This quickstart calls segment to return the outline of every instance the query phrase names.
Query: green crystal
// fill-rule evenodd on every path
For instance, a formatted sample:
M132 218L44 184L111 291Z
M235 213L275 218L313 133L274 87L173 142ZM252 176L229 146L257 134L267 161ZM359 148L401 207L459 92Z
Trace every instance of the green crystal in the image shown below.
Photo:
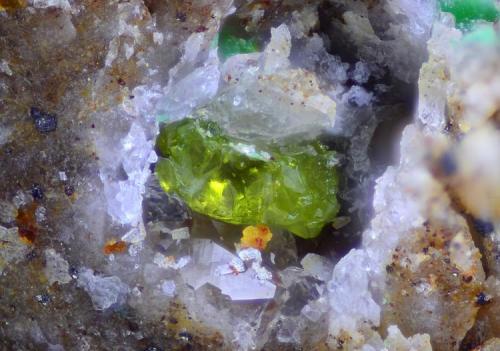
M219 54L221 58L226 59L230 57L238 54L251 53L260 51L260 46L256 39L248 36L250 35L242 30L238 30L236 26L231 23L224 25L218 36L218 40Z
M500 18L500 13L493 0L439 0L441 11L451 13L454 15L456 22L458 28L469 29L474 22L479 21L484 21L493 22Z
M156 172L162 187L166 192L177 194L193 210L221 221L241 225L264 224L283 228L303 238L312 238L317 236L326 223L334 219L340 208L336 197L339 179L338 171L335 166L335 152L327 150L320 142L295 143L284 146L275 144L264 146L256 146L227 135L218 124L212 121L189 118L163 126L156 145L161 157Z
M479 44L485 46L494 46L500 44L500 38L494 28L490 26L478 26L464 36L462 41L466 44Z

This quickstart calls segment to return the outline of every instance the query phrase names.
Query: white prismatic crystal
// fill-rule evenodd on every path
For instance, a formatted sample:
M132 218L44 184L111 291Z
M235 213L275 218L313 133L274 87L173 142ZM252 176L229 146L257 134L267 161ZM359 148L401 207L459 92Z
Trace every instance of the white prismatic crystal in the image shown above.
M215 120L230 133L253 142L257 140L280 140L289 136L299 134L311 137L318 135L321 131L333 127L336 108L335 102L321 91L316 75L312 72L298 68L292 68L289 60L291 41L289 30L285 24L272 29L271 41L262 53L236 55L227 59L222 68L222 78L226 84L222 87L219 95L209 104L195 112L193 116Z
M13 74L12 70L10 68L9 63L5 60L1 60L0 63L0 71L5 73L6 74L10 76ZM2 140L1 138L0 140Z
M209 55L209 60L200 67L196 68L176 83L171 85L167 90L163 110L165 114L163 118L166 122L180 119L191 113L193 109L209 102L214 97L218 90L220 77L219 63L217 52L214 48ZM192 41L186 41L186 53L190 52L188 45L193 45Z
M367 64L363 62L357 62L355 65L354 71L352 73L352 79L358 83L358 84L362 84L367 82L369 80L370 74L370 70Z
M252 350L256 348L255 334L251 332L252 328L250 324L243 321L235 326L233 333L234 337L233 342L238 344L238 350Z
M317 254L309 253L302 259L300 263L304 269L304 273L325 282L331 279L331 275L333 270L333 263L326 258Z
M369 268L366 255L362 250L353 250L338 262L333 271L333 278L328 284L329 295L332 311L330 325L331 331L336 335L343 330L355 331L362 326L357 323L368 323L369 325L378 326L380 321L380 314L381 308L374 300L369 287Z
M78 273L77 285L88 293L93 303L95 309L100 310L105 310L116 304L121 304L125 302L129 289L128 285L122 282L120 278L115 276L107 276L95 275L93 270L87 268Z
M192 263L183 268L180 272L185 282L195 289L198 289L207 283L220 289L223 295L227 295L233 300L250 300L269 299L275 296L276 286L271 282L267 280L268 276L264 272L259 270L261 266L256 266L258 272L251 268L243 272L238 272L236 264L235 271L230 267L236 257L230 252L209 240L203 239L195 239L193 243ZM265 278L261 275L265 274Z
M279 342L284 343L296 343L294 344L300 343L300 334L298 333L298 329L297 320L294 318L283 318L281 321L280 328L278 331L277 338Z
M171 235L173 240L182 240L189 239L190 237L190 233L189 228L185 227L181 228L175 229L170 232Z
M29 251L29 245L21 240L17 227L7 228L0 226L0 273L2 273L6 267L10 264L14 264L24 260L25 256Z
M53 249L46 249L45 254L46 265L44 269L44 272L48 279L50 285L56 282L60 284L64 284L69 283L72 279L69 273L69 265L67 261L58 253Z
M14 204L8 201L0 200L0 221L4 223L10 223L14 221L17 214L17 209Z
M246 262L249 261L254 261L258 263L262 263L262 256L260 251L254 248L245 248L238 251L238 255L241 259L242 260Z
M359 86L352 86L342 97L343 102L353 104L360 107L365 106L369 106L373 99L373 93L367 91L363 88Z
M33 7L38 8L42 8L55 7L63 9L67 11L71 11L71 6L68 0L30 0L30 3L31 1Z
M421 335L419 334L406 338L401 332L397 326L390 326L388 329L388 335L384 343L384 344L388 351L432 351L432 348L429 335L425 334Z
M142 196L144 192L144 185L148 177L151 173L149 169L150 159L150 155L153 154L153 142L147 139L144 129L138 123L133 123L130 128L129 132L121 142L120 155L122 159L122 166L127 175L127 180L121 180L114 182L109 182L107 174L103 171L101 178L105 186L105 193L108 203L108 209L111 216L117 221L122 224L129 224L136 225L140 222L140 218L142 214Z
M171 297L175 296L176 286L174 281L170 280L166 280L161 283L161 289L163 293L164 294L169 297Z
M447 64L450 55L451 43L459 41L463 35L460 31L445 24L438 22L434 24L432 35L429 41L428 46L430 54L429 60L422 65L419 78L419 98L417 116L424 124L426 128L430 128L435 131L442 131L446 124L447 94L447 90L451 89L449 79L449 74Z
M154 263L161 268L168 269L172 269L177 270L184 267L185 266L191 261L191 257L189 256L183 256L177 259L175 257L171 256L164 256L164 255L160 253L156 253L153 259Z
M302 308L301 313L303 315L310 321L314 323L319 322L322 317L329 311L329 304L328 299L324 297L320 297L319 299L311 302L306 305Z

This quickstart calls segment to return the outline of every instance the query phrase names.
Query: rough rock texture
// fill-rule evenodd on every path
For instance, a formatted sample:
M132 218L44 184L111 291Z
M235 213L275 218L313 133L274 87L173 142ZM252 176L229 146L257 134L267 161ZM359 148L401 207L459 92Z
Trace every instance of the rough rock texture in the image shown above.
M363 235L363 249L352 251L340 261L334 269L333 279L329 284L331 305L343 318L332 315L330 325L334 337L332 344L341 341L353 348L359 347L371 337L370 327L380 325L382 334L392 324L398 325L406 336L421 332L428 333L434 346L439 349L458 349L460 342L474 322L477 311L476 296L480 291L484 276L479 252L475 247L466 220L452 208L450 199L439 182L426 170L421 160L414 160L408 154L424 136L413 125L404 131L401 164L396 168L390 167L378 181L374 202L376 215L371 224L371 228ZM358 330L368 330L368 335L359 335ZM345 304L349 298L351 305Z
M360 348L363 343L374 343L371 327L380 325L380 333L384 334L390 325L395 324L407 335L422 332L428 333L435 349L469 349L495 335L494 293L490 296L485 291L494 284L491 277L486 284L483 262L487 273L496 274L495 214L498 185L496 127L485 120L493 118L498 107L489 96L496 94L495 79L486 79L485 71L495 78L495 57L498 53L495 38L492 42L472 41L474 33L465 35L453 28L453 21L446 15L433 26L433 38L429 41L430 59L422 68L419 84L420 98L417 116L423 128L417 124L406 128L403 134L400 165L396 168L390 167L378 181L374 200L375 216L368 231L364 232L362 249L351 252L338 263L334 270L333 280L329 284L331 306L342 318L332 316L330 320L331 345L341 344L348 349ZM466 98L481 86L491 104L488 109L482 109L482 100ZM490 30L496 39L495 29L486 26L478 29L480 34ZM481 49L485 56L470 53L471 48ZM352 306L346 309L346 299L351 299ZM477 247L483 250L485 260L481 261L482 256ZM350 285L341 285L354 277ZM473 71L477 74L464 73Z
M434 150L431 156L434 172L449 191L457 207L467 216L469 226L482 253L483 263L488 278L482 289L476 296L476 303L480 308L475 325L469 332L463 344L463 349L469 349L480 345L492 337L498 335L499 328L496 322L496 283L499 272L498 254L499 250L498 228L499 190L498 181L500 174L498 150L500 146L498 123L498 113L500 106L498 98L498 63L500 43L497 29L493 25L481 24L465 35L450 27L450 19L444 16L443 23L436 24L433 38L429 44L430 59L423 71L421 78L423 87L442 87L441 93L432 97L426 90L421 103L434 106L434 114L418 113L422 120L430 121L429 126L435 130L444 130L447 137L434 140ZM431 79L427 74L429 69L440 73L440 80ZM451 45L454 40L457 44Z
M1 349L42 349L53 347L68 349L109 349L122 347L135 350L165 343L167 333L173 348L185 347L185 342L164 327L159 318L136 314L123 306L133 281L140 285L141 270L133 269L139 261L135 256L145 235L142 202L146 180L151 175L150 164L155 161L153 146L156 129L156 114L151 106L167 87L171 69L183 56L193 60L208 47L217 30L220 19L229 9L229 2L198 3L87 1L71 2L63 1L20 3L11 11L0 11L0 87L1 101L0 136L1 148L0 155L2 246L1 256L2 270L7 269L0 279L2 294L0 306L1 324ZM105 255L102 250L109 239L122 239L132 254L123 262L113 263L114 255ZM192 36L200 42L194 52L187 52L184 43ZM94 308L109 309L112 304L119 308L105 315L94 312ZM78 279L78 285L67 280ZM62 264L59 255L67 262Z

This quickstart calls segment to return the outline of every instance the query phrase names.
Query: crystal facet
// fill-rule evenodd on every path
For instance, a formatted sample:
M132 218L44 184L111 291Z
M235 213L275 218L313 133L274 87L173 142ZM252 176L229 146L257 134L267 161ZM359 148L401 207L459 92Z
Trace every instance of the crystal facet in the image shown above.
M243 36L236 33L236 30L229 25L226 25L221 31L218 38L218 47L220 56L224 59L226 59L232 56L239 54L251 53L259 51L259 45L257 41L253 38L248 38L247 39L248 35Z
M164 191L178 194L193 210L225 222L248 225L259 224L282 227L303 238L311 238L317 236L325 224L333 219L339 210L339 205L336 198L338 183L338 172L334 165L335 152L329 151L318 142L290 144L285 146L274 144L263 147L252 145L226 135L216 122L204 120L186 119L163 127L157 142L157 147L162 157L157 167L157 174Z

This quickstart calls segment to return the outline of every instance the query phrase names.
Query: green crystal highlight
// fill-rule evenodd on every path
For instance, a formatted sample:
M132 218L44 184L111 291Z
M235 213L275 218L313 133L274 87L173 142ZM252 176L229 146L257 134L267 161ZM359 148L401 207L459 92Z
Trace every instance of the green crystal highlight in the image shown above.
M461 41L465 44L479 44L485 46L494 46L500 44L500 38L494 28L490 26L479 26L470 32L465 35Z
M164 191L178 195L192 210L224 222L241 225L263 224L283 228L303 238L313 238L318 235L325 224L333 220L339 211L337 197L339 174L335 164L336 153L327 149L317 141L296 144L256 146L227 135L218 124L212 121L189 118L163 126L157 141L157 148L161 157L156 169L156 174Z
M252 53L260 51L260 46L258 42L255 38L248 37L248 34L242 32L237 30L233 26L229 25L225 25L222 29L219 34L218 41L218 48L219 54L222 59L226 59L232 56L239 54Z
M457 27L464 29L469 29L475 22L480 21L494 22L500 18L500 12L496 5L494 0L439 0L441 11L453 14L455 18Z

